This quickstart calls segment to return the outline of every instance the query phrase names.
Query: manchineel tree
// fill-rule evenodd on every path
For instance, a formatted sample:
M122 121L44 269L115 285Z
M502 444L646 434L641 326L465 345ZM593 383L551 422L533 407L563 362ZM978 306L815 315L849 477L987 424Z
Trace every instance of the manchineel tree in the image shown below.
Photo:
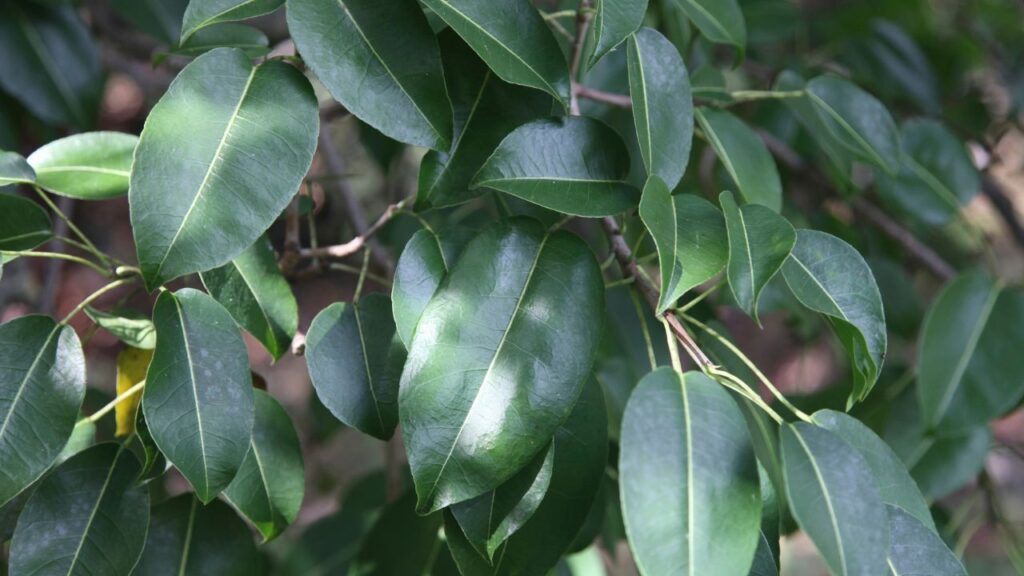
M993 139L1019 127L1023 9L1012 2L793 2L778 0L290 0L276 21L274 51L264 29L237 23L282 9L285 0L97 1L1 0L0 10L0 146L0 247L8 281L39 270L37 258L86 269L107 282L60 314L7 314L0 328L0 533L9 574L178 575L324 574L379 575L617 574L670 575L779 575L781 538L802 530L835 576L966 575L958 553L990 513L1011 562L1024 558L983 463L992 441L989 424L1016 409L1024 395L1024 294L991 253L963 209L982 189L1013 225L1011 201L988 173ZM319 414L387 444L387 466L347 489L339 512L282 534L297 519L308 486L300 443L313 442L252 371L244 330L275 360L304 355ZM762 321L834 353L841 368L817 394L786 394L735 343L737 329L748 349L769 336ZM96 129L109 123L104 67L157 87L139 134ZM350 299L324 306L302 333L293 285L330 271L357 279ZM99 332L120 339L115 395L87 401L88 341ZM334 126L382 166L419 167L387 178L375 194L356 196ZM134 247L100 246L71 217L127 201ZM964 78L982 64L1010 94L1000 112ZM110 393L109 377L90 372L89 397ZM123 57L141 44L152 67ZM275 382L271 390L305 386L304 382ZM972 481L964 499L944 498Z

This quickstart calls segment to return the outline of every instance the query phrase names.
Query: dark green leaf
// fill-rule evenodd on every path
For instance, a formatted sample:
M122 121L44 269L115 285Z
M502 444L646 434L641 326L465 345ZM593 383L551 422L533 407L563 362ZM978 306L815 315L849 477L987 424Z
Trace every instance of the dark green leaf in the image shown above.
M879 292L870 269L857 251L842 240L826 233L810 230L798 230L797 242L790 257L783 267L783 275L789 288L803 305L827 316L835 333L850 357L854 375L854 385L849 404L865 399L881 371L886 352L887 340L884 313Z
M411 344L399 395L401 424L421 510L427 512L480 495L506 481L547 445L558 426L568 415L588 377L600 338L600 325L592 320L601 316L605 291L598 266L587 244L565 230L547 234L539 221L517 219L490 226L469 244L424 311Z
M596 0L596 13L593 18L592 26L593 36L596 41L592 54L589 60L589 67L593 67L599 59L622 43L642 25L647 10L648 0Z
M254 68L242 51L227 48L214 50L197 58L182 71L150 113L136 152L129 195L133 230L141 268L150 289L179 276L224 265L254 243L283 210L298 189L310 165L316 144L319 120L316 99L308 82L296 69L280 61L270 61Z
M441 58L436 39L416 0L391 0L384 2L373 0L291 0L288 12L289 29L304 60L337 100L356 116L395 140L439 150L447 150L452 141L452 108L447 96Z
M156 347L156 330L151 320L143 314L130 310L120 310L110 313L104 312L87 305L85 312L99 327L104 328L124 343L132 347L150 350Z
M173 45L177 43L180 37L182 20L189 1L185 0L170 0L150 1L128 0L111 0L111 6L118 14L148 34L169 45Z
M187 40L171 49L170 54L192 58L219 47L228 47L240 49L251 58L255 58L266 55L270 50L268 37L260 30L250 26L231 23L224 23L210 26L199 30Z
M762 500L767 504L763 507L765 517L787 508L784 474L781 459L780 438L779 425L771 420L762 410L747 399L734 395L733 396L746 422L753 450L761 466L758 472L767 477L769 481L766 485L762 478L761 486ZM767 505L768 495L773 497L775 511L769 510ZM770 488L771 494L767 493Z
M414 490L408 490L404 496L386 506L378 519L366 536L357 555L348 571L349 576L402 576L424 573L442 543L438 537L443 515L435 513L425 517L416 515L416 496ZM400 552L395 549L397 541L401 543Z
M137 136L116 132L90 132L66 137L52 142L40 148L28 157L28 162L35 170L38 185L55 194L89 200L109 199L125 195L128 191L133 156L138 140Z
M35 203L22 197L8 194L0 194L0 250L20 251L29 250L49 240L52 236L52 225L49 217L42 207Z
M922 523L919 518L897 506L889 504L887 508L892 545L888 557L888 576L898 576L918 574L932 576L967 576L967 572L960 561L931 526Z
M847 81L832 75L825 75L814 78L806 84L806 92L818 112L818 116L835 141L860 160L882 169L885 173L896 174L901 157L900 137L892 117L884 105L871 95Z
M620 137L610 128L599 121L584 116L538 120L519 127L505 138L474 178L473 185L493 188L547 208L568 214L587 217L597 217L617 214L629 210L637 204L640 195L626 180L629 170L629 154Z
M227 309L237 322L265 346L275 360L279 360L288 350L297 329L298 319L298 307L292 290L280 270L270 242L264 236L225 266L201 273L201 279L209 294Z
M623 424L619 466L621 499L630 545L642 574L741 574L751 566L760 533L761 503L757 466L742 414L726 390L699 372L680 374L669 368L661 368L646 376L637 386L627 406Z
M242 20L251 18L272 12L284 4L286 0L190 0L183 17L181 38L182 42L186 41L195 33L202 28L219 23Z
M389 297L375 292L354 303L335 303L320 312L308 330L306 344L306 357L312 382L319 398L334 416L346 424L384 441L392 436L398 421L398 386L406 356L406 351L397 335Z
M0 150L0 186L23 183L30 184L36 181L36 176L32 168L22 156L14 152Z
M671 191L678 184L688 164L693 134L693 105L689 80L685 64L675 46L655 30L645 27L630 38L627 47L627 64L633 115L641 154L648 175L657 175Z
M42 475L60 454L74 428L85 393L85 362L80 343L73 329L56 323L48 317L34 315L22 317L0 325L0 398L4 399L0 404L0 459L3 463L3 472L0 476L0 505L9 501Z
M144 547L149 519L149 494L146 488L134 485L141 467L133 455L116 444L106 443L86 450L70 458L44 479L27 504L19 519L10 550L10 569L13 574L57 575L84 574L101 574L115 576L128 576L140 558Z
M743 15L737 0L674 0L706 38L713 42L734 45L742 56L746 47L746 27Z
M248 450L253 427L254 414L252 385L246 348L237 327L226 310L207 294L185 287L176 293L162 292L153 308L158 340L144 389L143 410L153 438L169 461L175 465L189 481L200 499L208 503L233 480Z
M695 117L722 164L736 185L739 193L746 203L756 203L767 207L775 212L780 212L782 204L782 186L776 166L765 144L757 134L737 117L726 111L709 108L697 108Z
M809 98L788 98L783 101L787 107L796 117L816 143L826 158L832 174L839 176L843 184L850 185L852 178L852 167L854 156L840 139L848 137L844 135L833 135L833 131L829 128L815 103ZM806 91L807 83L805 79L791 70L783 70L778 76L773 88L779 91Z

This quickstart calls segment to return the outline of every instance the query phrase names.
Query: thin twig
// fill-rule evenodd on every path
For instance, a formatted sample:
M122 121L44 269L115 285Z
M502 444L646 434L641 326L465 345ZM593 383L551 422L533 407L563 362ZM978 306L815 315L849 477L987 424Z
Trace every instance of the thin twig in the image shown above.
M571 85L570 96L570 113L575 116L580 114L578 98L576 93L575 84L579 78L579 72L582 59L582 54L591 19L590 4L590 0L580 0L577 12L577 25L576 36L573 42L571 53L570 78Z
M574 92L576 96L617 107L626 108L631 108L632 104L630 96L602 91L580 84L574 84Z
M43 258L73 262L90 268L106 277L111 277L111 271L89 260L74 255L57 252L27 251L0 251L3 256L10 256L36 258Z
M114 281L102 287L91 294L84 299L69 313L60 321L59 325L67 325L70 320L87 306L105 294L115 289L133 283L138 277L132 277Z
M376 233L380 231L391 219L403 209L408 199L389 205L373 225L364 228L362 233L349 241L342 244L302 249L298 252L301 258L332 258L337 259L350 256L360 251Z

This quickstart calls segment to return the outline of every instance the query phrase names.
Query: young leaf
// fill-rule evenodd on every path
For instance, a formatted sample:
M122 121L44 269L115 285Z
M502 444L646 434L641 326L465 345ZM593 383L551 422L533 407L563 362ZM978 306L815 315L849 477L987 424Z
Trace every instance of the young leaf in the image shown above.
M890 544L887 513L868 464L856 450L833 433L803 422L783 426L781 432L782 457L790 509L799 524L815 544L834 575L843 576L884 574L886 565L885 554Z
M276 60L253 67L242 51L225 48L205 53L184 68L149 115L136 152L129 194L132 226L140 264L149 289L182 275L224 265L256 241L292 199L310 165L316 144L319 121L316 99L308 82L294 67Z
M349 569L349 574L364 574L399 575L424 573L439 545L438 538L442 520L441 514L433 514L424 517L416 514L416 497L413 490L408 490L402 497L387 505L376 522L364 538L357 555ZM401 542L401 553L396 553L395 542Z
M151 521L143 554L133 574L151 576L202 576L214 574L225 576L249 576L259 573L260 558L249 529L227 504L215 500L204 506L190 494L182 494L153 507Z
M648 0L596 0L596 11L592 24L593 36L596 42L587 67L592 67L606 54L618 46L639 29L643 22L648 6Z
M601 217L625 212L637 204L640 195L626 180L629 170L629 154L619 135L600 121L585 117L568 117L539 120L520 126L505 138L474 178L472 186L492 188L555 211L585 217Z
M456 33L449 29L439 34L438 41L441 51L448 93L454 107L454 137L451 147L444 151L430 151L425 155L421 164L416 202L417 210L455 205L478 197L484 190L470 188L473 178L504 137L519 125L550 115L553 104L551 97L535 90L507 83L494 74L487 66Z
M36 181L36 176L31 166L22 156L14 152L0 150L0 187L15 184L31 184Z
M251 18L272 12L284 4L285 0L190 0L184 14L182 23L181 42L185 42L195 33L202 28L219 23L242 20Z
M474 0L423 0L424 4L461 36L498 76L507 82L539 89L548 93L567 106L569 98L569 71L561 50L548 26L532 4L518 0L491 0L485 3Z
M38 204L23 197L7 194L0 194L0 250L20 251L29 250L49 240L52 236L52 226L49 215Z
M629 542L642 574L741 574L751 566L760 533L761 503L756 462L743 417L726 389L696 371L684 375L664 366L644 377L631 395L623 421L619 468L623 515Z
M591 319L600 317L604 302L604 289L599 267L585 242L564 230L548 234L537 220L517 219L491 226L471 241L425 310L412 341L400 388L399 411L407 451L421 511L428 512L477 496L505 482L547 445L558 426L568 415L588 377L599 342L600 326Z
M880 172L876 176L876 189L883 200L908 215L931 225L944 225L977 194L981 187L980 178L964 144L938 121L924 119L913 119L905 122L901 128L903 155L898 174L894 178Z
M764 206L757 204L737 205L731 193L727 191L719 195L728 237L729 253L727 272L730 288L737 302L746 313L759 322L758 313L758 300L763 289L783 266L797 242L797 235L791 224L783 217Z
M644 189L639 210L642 221L652 235L658 253L661 276L661 293L657 313L662 313L687 291L714 276L725 266L728 256L728 246L725 222L720 211L710 203L696 195L684 194L673 195L657 176L651 176Z
M265 542L277 537L296 517L303 500L304 488L304 466L299 440L288 414L269 394L260 390L255 390L255 419L249 450L237 474L223 494L224 498L259 530Z
M867 397L880 373L886 352L887 338L884 313L879 292L870 269L857 251L842 240L826 233L810 230L798 230L797 243L782 269L785 280L792 292L803 305L827 316L835 333L850 357L854 378L854 384L849 403L860 401Z
M735 46L741 56L746 50L746 27L744 17L737 0L674 0L706 38L714 43L729 44Z
M1024 292L1006 288L980 272L969 272L960 276L948 285L934 302L924 321L918 351L919 364L918 392L926 427L949 435L962 433L984 424L1016 406L1024 393L1024 362L1008 361L1018 354L1020 342L1024 342Z
M688 164L693 134L693 104L689 80L685 63L674 45L655 30L645 27L629 38L627 49L627 65L633 114L641 155L648 175L657 175L671 191L678 184Z
M85 362L80 343L73 329L56 323L48 317L33 315L19 318L0 325L0 398L4 399L0 404L0 457L4 472L0 476L0 505L5 504L40 477L60 454L74 428L85 393Z
M30 499L19 519L10 550L10 569L12 574L62 575L75 574L107 574L113 576L129 576L142 554L149 522L149 494L147 488L135 484L140 470L139 463L131 453L114 443L105 443L80 452L63 463L43 480Z
M119 197L127 193L134 152L138 141L137 136L116 132L90 132L70 136L51 142L40 148L28 157L27 161L35 170L38 185L55 194L87 200L97 200Z
M156 331L152 322L147 316L132 310L123 309L108 313L87 306L84 311L88 317L100 327L105 329L125 344L131 347L147 350L152 350L156 344Z
M252 383L245 344L233 320L225 309L207 294L185 287L175 293L163 292L154 306L154 318L158 339L144 389L143 410L153 438L163 453L183 474L203 502L208 503L233 480L248 450L254 419Z
M179 41L183 16L188 5L189 0L163 0L159 2L140 2L136 0L111 0L111 6L117 14L146 33L168 45L174 45Z
M929 525L923 524L919 518L897 506L888 503L887 508L889 520L889 528L892 542L888 557L888 569L887 576L895 576L917 574L926 574L930 576L967 576L967 573L959 559L949 548L939 535Z
M119 396L125 393L134 386L144 381L152 358L152 350L135 348L127 346L118 355L116 365L116 394ZM115 410L116 429L115 436L122 437L131 435L135 430L138 408L141 403L142 395L137 393L116 405Z
M298 325L298 307L292 290L280 270L270 242L262 237L240 255L224 266L200 274L203 284L211 296L226 308L240 326L244 328L264 345L275 361L288 351Z
M171 48L169 54L193 58L219 47L227 47L240 49L251 58L257 58L265 55L270 51L269 40L264 32L252 26L230 23L222 23L200 29L187 40ZM162 55L157 55L156 60L160 60Z
M392 436L398 421L398 387L402 369L406 358L406 351L396 333L389 297L375 292L354 303L335 303L321 311L314 320L307 333L306 356L311 380L319 398L334 416L346 424L382 440L387 440Z
M776 166L765 144L755 132L739 119L729 112L705 107L696 109L696 118L700 126L722 164L736 185L739 193L746 203L754 203L762 205L777 213L781 210L782 200L782 186Z
M438 44L426 18L416 0L391 0L384 2L373 0L293 0L288 7L288 23L297 47L304 59L335 98L357 117L396 140L439 150L447 150L452 140L452 110L447 95Z
M835 140L859 159L881 169L887 174L896 174L899 167L901 152L899 133L890 114L883 104L871 95L845 80L832 75L823 75L813 79L806 85L806 93L817 110L821 121Z

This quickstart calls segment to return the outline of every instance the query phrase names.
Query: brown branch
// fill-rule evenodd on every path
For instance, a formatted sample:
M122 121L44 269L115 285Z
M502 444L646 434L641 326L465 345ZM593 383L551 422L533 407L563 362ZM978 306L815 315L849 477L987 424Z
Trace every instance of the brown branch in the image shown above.
M632 108L631 98L627 95L612 93L599 90L580 84L574 84L573 88L575 96L591 100L616 107L627 108Z
M361 234L346 242L341 244L311 248L303 248L298 251L298 255L302 258L331 258L338 259L350 256L358 252L371 241L372 237L378 232L397 214L401 211L408 199L388 206L380 217Z
M575 116L580 114L578 98L577 95L576 84L582 59L582 53L591 19L590 0L580 0L577 10L577 25L576 36L571 49L570 80L571 87L570 94L570 114Z

